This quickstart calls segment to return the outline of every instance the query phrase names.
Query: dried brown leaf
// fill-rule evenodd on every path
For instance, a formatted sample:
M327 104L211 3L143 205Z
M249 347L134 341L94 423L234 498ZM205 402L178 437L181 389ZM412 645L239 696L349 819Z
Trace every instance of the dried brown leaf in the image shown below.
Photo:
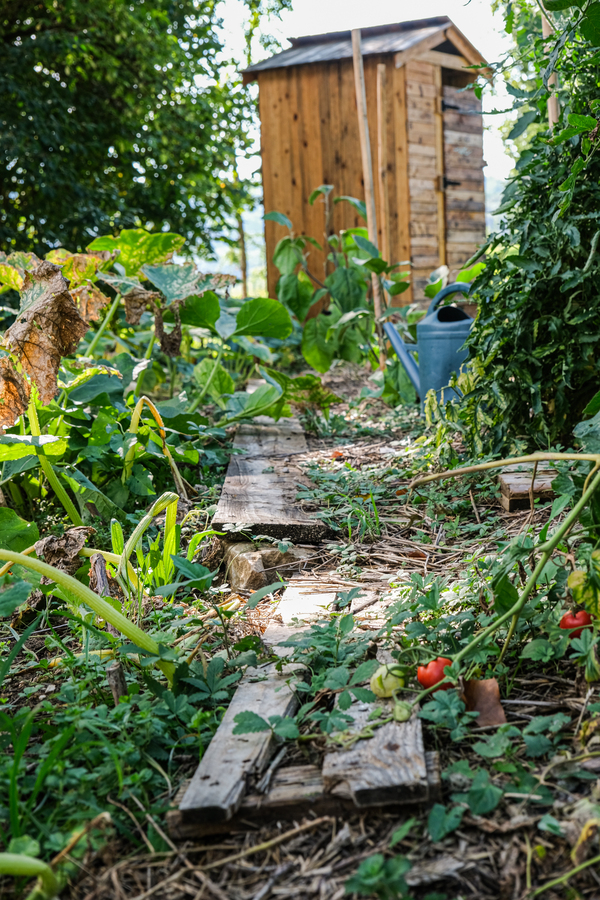
M126 318L127 323L131 325L138 325L142 315L146 310L148 305L152 305L155 300L159 298L159 293L148 291L143 288L134 287L123 296L125 308Z
M474 723L476 727L502 725L506 723L506 716L500 701L500 693L498 683L495 678L481 680L471 679L465 682L464 691L462 698L465 703L467 711L479 712L479 716Z
M0 431L4 428L13 426L17 418L25 412L28 406L31 388L27 381L16 371L8 356L0 359Z
M83 561L78 554L84 546L88 536L95 533L95 529L89 526L78 526L69 529L61 537L51 536L39 540L35 545L35 550L38 558L43 558L45 562L66 573L72 575L82 566Z
M100 320L100 312L109 301L108 297L100 291L96 284L88 282L70 292L82 318L87 322Z
M178 307L175 303L171 305L170 309L174 316L175 320L175 326L169 333L165 332L162 314L162 310L153 302L153 309L155 317L155 335L159 342L162 352L171 357L175 357L179 354L182 337L182 331Z
M57 390L57 375L62 357L74 352L80 340L87 332L87 325L80 315L68 290L68 284L59 267L44 260L33 272L26 274L22 299L26 304L14 323L5 333L3 345L18 357L18 361L27 375L37 386L41 402L44 406L52 400Z

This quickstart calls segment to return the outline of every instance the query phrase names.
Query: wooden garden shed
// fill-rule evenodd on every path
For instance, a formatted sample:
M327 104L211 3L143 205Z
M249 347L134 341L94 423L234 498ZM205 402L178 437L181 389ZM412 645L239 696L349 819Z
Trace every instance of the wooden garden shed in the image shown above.
M463 89L474 81L476 70L489 75L481 54L446 16L362 29L362 44L371 148L374 169L382 158L387 194L387 217L380 191L376 190L377 224L381 248L382 224L386 216L391 261L411 260L414 287L397 298L403 302L423 299L423 288L432 270L445 263L454 271L471 256L485 238L485 211L481 103L472 90ZM365 199L353 67L351 31L292 38L292 47L244 71L245 82L258 81L265 212L279 210L291 219L295 234L305 233L323 242L324 212L322 203L308 204L309 194L321 184L334 184L334 193ZM274 296L278 273L271 260L277 242L285 233L279 224L266 222L266 240L269 295ZM332 231L365 224L349 203L338 203L333 210ZM378 147L377 64L385 64L385 91L381 114L385 146ZM308 267L321 279L326 269L325 254L311 247ZM464 68L476 64L478 70Z

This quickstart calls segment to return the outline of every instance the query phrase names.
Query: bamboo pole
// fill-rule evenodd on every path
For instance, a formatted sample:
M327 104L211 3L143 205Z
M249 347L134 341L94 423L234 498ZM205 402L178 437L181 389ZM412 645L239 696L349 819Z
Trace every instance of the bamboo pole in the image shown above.
M556 92L558 89L558 76L555 71L548 79L548 86L552 91L547 102L547 107L549 124L551 129L558 123L559 117L559 104ZM542 32L544 40L553 36L554 32L554 28L544 14L542 14Z
M378 242L373 173L366 100L366 93L361 44L361 29L353 29L352 34L353 60L358 119L367 217L367 226L369 239L377 248ZM379 368L384 369L386 360L385 349L382 327L380 319L382 314L381 289L378 276L372 272L372 278L374 310L376 321L376 329L379 345Z

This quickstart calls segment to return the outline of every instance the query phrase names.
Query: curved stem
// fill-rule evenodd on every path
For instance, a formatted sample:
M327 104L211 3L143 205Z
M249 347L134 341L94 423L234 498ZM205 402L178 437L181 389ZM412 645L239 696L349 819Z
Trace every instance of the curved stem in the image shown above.
M39 878L44 893L38 895L46 900L50 900L56 896L59 890L59 883L51 867L41 860L21 854L11 853L0 853L0 874L11 875L15 877Z
M88 587L80 582L75 578L38 559L34 559L23 554L0 548L0 560L8 561L32 570L56 583L79 601L87 606L97 615L114 626L119 631L130 641L139 647L158 657L160 656L160 649L157 643L141 629ZM160 660L157 663L168 679L172 679L175 667L173 663Z
M57 497L62 504L69 517L75 526L82 526L83 522L73 503L60 482L58 477L50 461L43 454L41 447L38 457L41 467ZM41 431L38 418L35 400L33 396L30 400L27 413L29 420L31 435L41 437Z
M99 328L86 350L86 355L90 358L93 354L104 332L108 326L111 319L118 307L121 299L121 294L118 292L103 320Z
M524 463L555 460L590 461L594 462L596 467L600 466L600 454L594 454L549 452L538 452L533 454L483 463L424 476L419 476L413 480L409 486L411 490L418 485L480 471L512 465Z
M199 395L196 396L189 408L188 412L190 413L196 410L204 398L209 389L225 351L225 346L223 343L219 351L212 370L206 382Z

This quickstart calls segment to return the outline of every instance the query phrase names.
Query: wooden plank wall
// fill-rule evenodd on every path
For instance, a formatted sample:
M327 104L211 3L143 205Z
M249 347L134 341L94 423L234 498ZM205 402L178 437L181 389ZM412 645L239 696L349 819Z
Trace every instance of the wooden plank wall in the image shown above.
M439 264L438 215L436 128L435 121L437 88L436 83L436 67L432 64L415 60L405 65L406 75L408 149L408 169L411 213L410 224L412 269L415 301L423 299L423 289L431 273Z
M309 194L321 184L334 184L336 195L350 195L364 200L364 192L352 60L341 60L336 62L285 68L259 73L259 98L265 211L277 210L286 214L293 223L295 233L306 233L323 243L325 219L323 204L318 201L311 207L308 203ZM377 116L376 79L377 63L386 63L387 87L388 183L390 203L390 245L395 262L410 259L405 79L404 69L396 69L393 55L366 57L364 63L371 146L374 165L377 159ZM281 225L266 222L268 289L274 297L278 273L271 260L277 241L287 233ZM334 207L333 231L366 225L350 204L340 203ZM309 268L320 280L333 268L326 262L326 254L310 247ZM411 303L411 291L407 291L397 300ZM381 222L380 205L377 197L378 228Z
M414 60L397 69L392 54L365 57L364 64L373 164L377 159L377 123L376 74L378 62L386 65L387 89L388 181L390 209L390 245L394 262L411 259L414 288L397 298L398 304L424 300L423 289L431 273L440 263L440 243L445 234L446 261L453 274L485 238L485 214L481 118L448 110L443 113L443 149L436 140L436 111L440 110L442 98L462 109L481 110L480 103L472 92L461 92L455 84L466 77L440 68L429 62ZM323 203L308 204L308 195L322 183L334 184L336 195L364 196L352 60L343 60L260 72L259 94L265 211L283 211L291 220L296 234L306 233L323 243L325 220ZM267 265L269 295L276 296L277 271L271 260L277 241L288 232L277 223L266 223ZM334 206L333 231L365 224L348 203ZM324 253L310 247L309 269L321 281L331 269ZM448 179L461 182L461 186L448 186L443 203L439 193L444 171ZM378 228L381 224L380 202L377 195Z
M459 186L448 185L446 192L446 215L447 263L453 273L472 256L485 238L485 198L483 168L483 128L481 116L464 114L447 108L444 112L444 149L446 176L450 181L461 181ZM458 88L447 84L442 87L445 102L462 110L481 113L481 102L472 91L462 91Z

